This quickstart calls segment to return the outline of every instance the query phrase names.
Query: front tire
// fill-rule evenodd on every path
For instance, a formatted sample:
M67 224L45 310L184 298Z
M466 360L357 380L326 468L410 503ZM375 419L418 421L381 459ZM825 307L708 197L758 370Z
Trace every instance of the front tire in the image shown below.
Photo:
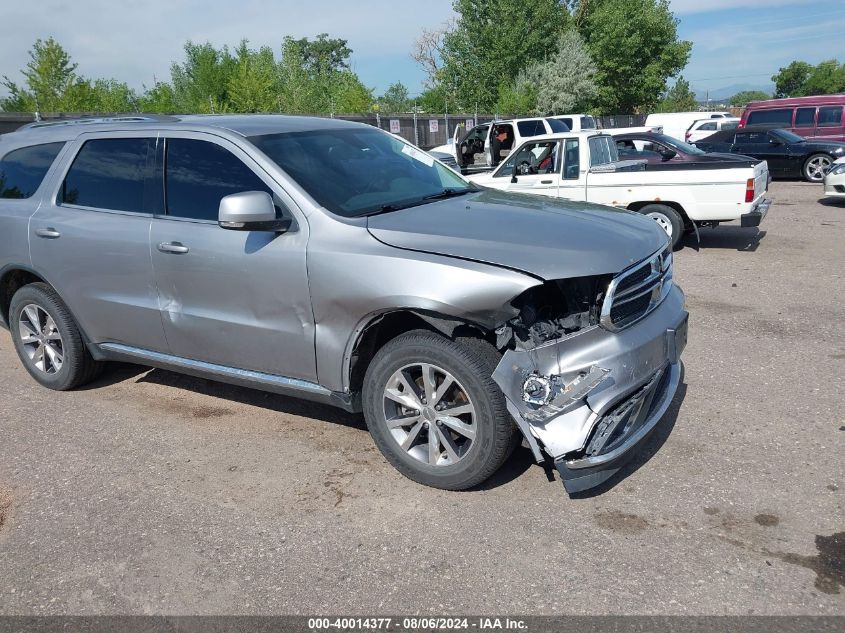
M19 289L12 298L9 313L9 325L16 351L23 365L34 379L41 385L54 390L70 390L93 380L101 368L101 364L94 361L86 348L79 329L65 304L48 284L34 283Z
M489 343L479 339L450 340L432 332L417 330L398 336L377 352L366 372L363 391L363 404L366 423L377 446L388 461L405 476L421 484L447 490L464 490L480 484L497 471L514 449L518 441L517 431L507 411L503 394L491 377L500 356Z
M673 208L669 206L660 204L649 204L639 210L639 213L651 218L662 228L669 238L672 248L675 248L679 242L684 232L684 221L680 214Z
M814 154L808 158L804 165L802 172L805 180L815 183L819 183L823 181L827 171L833 163L833 159L829 156L825 154Z

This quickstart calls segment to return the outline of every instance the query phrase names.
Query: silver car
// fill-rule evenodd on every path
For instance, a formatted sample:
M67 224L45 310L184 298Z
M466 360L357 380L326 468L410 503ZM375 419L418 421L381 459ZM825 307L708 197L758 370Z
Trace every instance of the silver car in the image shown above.
M362 413L378 448L399 471L419 483L452 490L474 487L492 475L523 440L538 461L553 461L568 492L590 489L613 474L658 423L677 391L687 324L683 293L672 280L672 255L663 232L647 217L597 206L479 189L420 150L374 127L331 119L255 116L137 117L34 124L0 138L0 313L25 368L40 385L57 390L70 390L94 379L106 361L127 361L327 403Z

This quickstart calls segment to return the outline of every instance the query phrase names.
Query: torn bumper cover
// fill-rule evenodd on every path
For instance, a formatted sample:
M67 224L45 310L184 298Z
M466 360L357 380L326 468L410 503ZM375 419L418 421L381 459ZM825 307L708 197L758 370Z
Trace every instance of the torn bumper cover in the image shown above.
M639 321L617 332L611 332L599 326L590 327L564 338L532 349L507 351L492 376L504 392L509 411L525 436L538 461L543 459L542 450L553 459L567 492L573 493L597 486L620 469L659 422L671 403L680 381L680 356L686 343L687 314L682 291L674 285L661 304Z

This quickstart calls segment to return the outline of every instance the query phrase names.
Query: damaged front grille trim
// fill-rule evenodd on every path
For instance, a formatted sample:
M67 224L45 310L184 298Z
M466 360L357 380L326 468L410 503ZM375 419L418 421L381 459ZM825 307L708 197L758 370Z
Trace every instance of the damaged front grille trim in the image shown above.
M671 247L666 247L645 260L614 277L609 284L607 294L602 306L600 324L607 330L618 331L638 321L659 305L668 294L673 284L673 268ZM644 308L617 320L613 316L613 309L641 299L651 293L651 299ZM647 276L642 276L647 270ZM631 278L636 281L630 283Z

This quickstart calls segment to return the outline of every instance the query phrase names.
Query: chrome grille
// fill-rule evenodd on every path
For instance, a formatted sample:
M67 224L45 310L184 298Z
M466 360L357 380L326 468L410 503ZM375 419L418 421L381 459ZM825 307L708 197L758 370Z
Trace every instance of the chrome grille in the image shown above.
M664 299L672 285L673 268L671 246L615 276L609 285L607 295L602 305L601 324L609 330L618 330L632 324L643 317L656 307Z

